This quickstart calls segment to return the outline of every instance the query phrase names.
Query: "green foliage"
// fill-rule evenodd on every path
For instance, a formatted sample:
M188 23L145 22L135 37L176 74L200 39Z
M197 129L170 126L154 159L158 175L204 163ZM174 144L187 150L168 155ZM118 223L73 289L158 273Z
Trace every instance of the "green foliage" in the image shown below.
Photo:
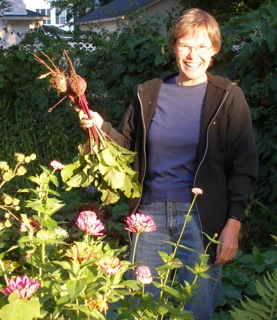
M80 155L72 161L73 163L66 165L62 170L61 175L69 190L73 187L87 187L93 185L96 189L102 193L101 200L102 204L105 205L116 203L120 198L120 190L128 198L140 197L141 191L141 187L138 181L138 173L131 169L131 164L135 158L135 153L126 149L121 147L112 141L107 140L98 147L94 142L93 153L88 152L84 155L84 150L80 150Z
M163 293L157 300L149 293L145 294L143 280L126 280L124 275L127 270L134 272L139 262L134 263L135 251L130 262L124 259L126 246L113 247L105 240L105 236L100 236L93 233L94 224L99 224L98 219L90 221L85 219L78 223L80 230L76 233L75 238L70 237L70 225L64 221L56 220L56 213L64 206L60 199L60 179L56 172L62 168L61 163L51 162L52 170L40 166L41 173L29 178L34 186L33 188L23 188L19 191L27 196L22 206L22 210L26 210L28 214L16 213L5 217L6 220L10 219L12 223L1 225L1 241L7 240L2 235L11 230L18 232L20 224L20 233L17 239L10 239L0 257L0 289L6 288L0 291L0 319L4 320L9 319L17 320L42 318L49 319L111 319L123 319L127 314L129 319L154 319L160 316L173 318L192 319L190 313L184 310L186 304L189 300L197 282L197 277L207 277L204 272L208 268L205 260L200 253L199 261L192 269L195 276L193 283L179 283L173 278L169 281L169 272L181 267L175 255L180 243L182 234L174 246L174 252L170 255L159 253L163 258L164 264L153 284L159 287ZM20 164L30 158L17 154L17 162L20 163L13 172L21 172ZM136 234L136 240L143 231L137 222L144 218L133 219L133 228L138 227ZM4 173L9 171L10 166L2 161L1 168ZM6 208L12 201L12 197L1 199L5 202L2 207ZM15 249L17 253L14 262L11 253ZM187 213L186 218L190 215L193 202ZM134 309L134 297L138 300ZM186 221L181 232L185 232ZM20 278L20 274L24 274L24 281ZM94 217L96 212L90 212ZM12 181L7 178L4 182ZM36 283L35 287L30 283Z
M7 320L15 320L13 319L22 320L30 320L38 318L41 316L40 311L40 304L38 299L36 298L31 298L30 300L20 299L16 293L14 293L9 296L8 302L9 300L9 304L5 305L0 311L0 319Z
M0 258L1 260L5 255L6 250L8 250L10 245L10 241L17 239L19 235L18 231L16 232L11 231L13 226L19 227L20 220L17 216L22 208L22 202L19 196L15 196L7 193L6 188L6 184L11 183L13 179L19 178L22 182L22 179L27 172L26 166L36 159L36 154L31 154L30 156L26 156L20 153L14 153L14 167L5 161L0 161L0 193L1 197L0 208L0 247L1 251Z
M207 11L215 16L220 25L236 15L242 14L251 10L255 10L259 8L259 6L267 1L261 0L246 0L242 1L230 0L219 1L201 0L182 0L184 8L198 7L202 9Z
M259 297L259 293L255 284L256 281L262 281L265 275L268 273L272 274L276 268L277 261L276 250L268 250L262 253L257 247L253 247L252 252L247 254L240 252L238 253L236 258L233 262L223 266L223 283L216 311L220 316L226 312L225 319L228 320L230 317L227 312L233 307L240 307L240 301L244 295L256 301Z
M260 298L257 302L247 297L245 301L241 301L241 305L244 309L235 308L230 312L234 320L272 320L276 319L277 315L277 270L276 268L272 275L269 272L263 279L263 283L256 281L256 287Z
M77 118L74 112L70 111L68 106L55 109L55 115L48 113L48 109L57 103L57 97L53 90L49 90L49 84L38 80L37 77L42 71L41 66L33 60L33 55L17 48L13 48L7 51L0 51L1 62L0 65L1 74L0 79L0 93L3 98L0 100L0 118L1 122L0 129L0 157L8 160L12 159L14 150L18 150L23 153L27 153L36 152L40 163L45 164L49 163L53 158L64 160L67 158L71 158L80 137L80 132L78 140L78 127ZM75 143L74 147L71 143Z

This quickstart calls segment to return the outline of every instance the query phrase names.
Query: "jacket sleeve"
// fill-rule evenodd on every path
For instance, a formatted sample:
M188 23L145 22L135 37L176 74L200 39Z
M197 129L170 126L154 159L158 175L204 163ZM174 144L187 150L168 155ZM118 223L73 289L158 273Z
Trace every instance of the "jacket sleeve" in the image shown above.
M227 190L229 207L228 212L229 216L235 215L241 218L245 208L254 183L257 177L258 169L258 156L253 134L252 121L249 107L242 91L238 86L234 86L230 92L226 102L228 105L228 116L226 136L226 145L225 168L227 179Z

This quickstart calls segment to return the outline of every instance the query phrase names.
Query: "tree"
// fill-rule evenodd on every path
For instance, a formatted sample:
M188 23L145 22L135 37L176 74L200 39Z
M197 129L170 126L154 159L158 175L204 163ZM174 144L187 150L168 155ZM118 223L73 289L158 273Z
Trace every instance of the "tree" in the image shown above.
M69 24L69 21L73 21L74 26L78 18L79 18L85 15L88 10L90 11L94 6L95 0L94 1L90 0L51 0L51 8L56 8L62 10L60 11L67 10L68 12L66 19Z
M215 16L220 25L231 18L231 17L245 13L251 10L256 10L264 3L269 2L266 0L243 0L245 1L237 0L214 1L206 0L182 0L182 5L183 3L184 8L198 7L209 12Z
M4 0L0 0L0 16L2 16L5 12L9 12L11 10L12 6L12 4L8 1Z

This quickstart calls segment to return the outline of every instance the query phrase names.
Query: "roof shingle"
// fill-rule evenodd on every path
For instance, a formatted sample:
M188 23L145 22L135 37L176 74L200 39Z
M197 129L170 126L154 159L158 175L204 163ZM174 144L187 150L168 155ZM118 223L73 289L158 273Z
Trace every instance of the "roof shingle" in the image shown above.
M82 23L95 20L99 20L116 17L125 15L143 7L143 6L152 2L154 1L152 0L115 0L102 7L95 10L89 14L77 20L78 23Z

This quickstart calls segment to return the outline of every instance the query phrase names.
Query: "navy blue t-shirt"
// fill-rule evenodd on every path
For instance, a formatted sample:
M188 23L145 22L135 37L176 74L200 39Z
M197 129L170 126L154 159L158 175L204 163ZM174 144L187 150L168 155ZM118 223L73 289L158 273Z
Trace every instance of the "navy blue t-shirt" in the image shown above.
M143 193L142 197L143 201L149 203L163 201L190 202L192 198L191 190L197 166L196 161L199 139L202 110L207 84L207 82L192 86L181 86L176 83L175 77L162 84L158 100L157 107L147 134L147 170L143 188Z

